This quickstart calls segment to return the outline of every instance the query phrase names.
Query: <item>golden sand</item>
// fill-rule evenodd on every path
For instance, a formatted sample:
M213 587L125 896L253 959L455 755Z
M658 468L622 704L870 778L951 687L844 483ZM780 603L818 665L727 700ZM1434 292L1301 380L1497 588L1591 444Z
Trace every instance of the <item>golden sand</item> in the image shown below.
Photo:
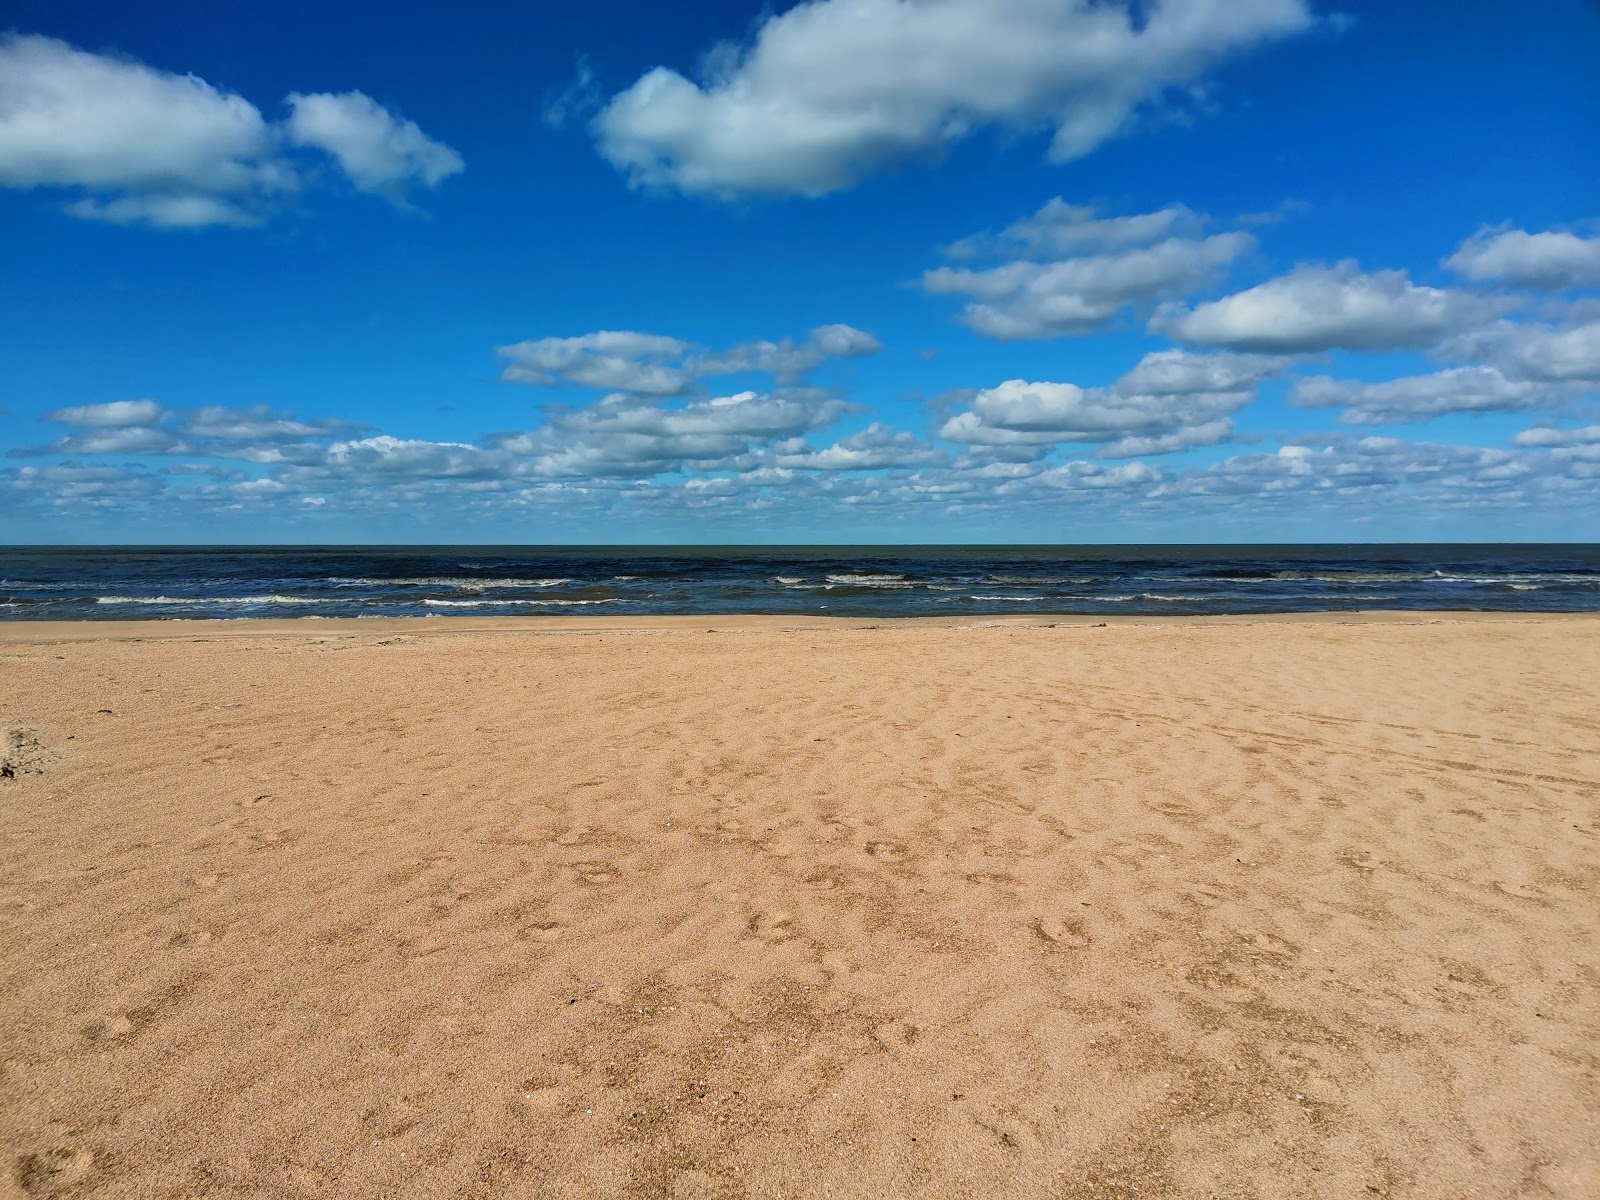
M1337 618L1262 621L877 623L780 620L253 622L0 627L0 1195L35 1197L1508 1197L1600 1194L1600 618Z

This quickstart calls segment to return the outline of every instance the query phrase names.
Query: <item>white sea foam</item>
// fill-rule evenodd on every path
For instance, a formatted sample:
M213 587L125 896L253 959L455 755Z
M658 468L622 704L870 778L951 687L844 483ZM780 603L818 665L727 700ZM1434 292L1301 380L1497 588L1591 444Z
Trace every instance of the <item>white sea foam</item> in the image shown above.
M825 577L828 583L867 586L910 586L904 579L903 574L893 573L842 573L840 574L830 574Z
M968 599L987 602L999 601L1008 602L1024 602L1039 601L1046 598L1042 596L970 595Z

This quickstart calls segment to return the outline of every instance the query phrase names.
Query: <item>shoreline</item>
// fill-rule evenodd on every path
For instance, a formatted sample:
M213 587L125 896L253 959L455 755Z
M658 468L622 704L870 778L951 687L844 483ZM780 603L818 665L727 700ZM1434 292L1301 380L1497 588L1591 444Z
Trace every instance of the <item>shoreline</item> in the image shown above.
M1120 615L1063 614L857 617L768 614L671 614L624 617L553 615L529 616L486 616L227 618L120 620L0 620L0 645L61 641L108 641L301 635L515 633L541 634L711 632L797 632L860 629L1088 628L1137 626L1196 627L1266 624L1341 625L1491 624L1600 621L1600 612L1531 612L1512 610L1328 610L1250 614Z

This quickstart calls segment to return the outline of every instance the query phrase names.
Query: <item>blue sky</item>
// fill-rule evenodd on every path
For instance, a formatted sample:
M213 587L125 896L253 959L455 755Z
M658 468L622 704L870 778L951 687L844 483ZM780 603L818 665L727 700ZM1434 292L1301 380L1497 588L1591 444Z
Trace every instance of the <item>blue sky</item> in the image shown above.
M1047 0L814 0L813 4L236 4L11 0L0 58L0 542L494 542L1595 540L1600 521L1600 9L1577 0L1325 4L1317 0L1169 0L1134 5Z

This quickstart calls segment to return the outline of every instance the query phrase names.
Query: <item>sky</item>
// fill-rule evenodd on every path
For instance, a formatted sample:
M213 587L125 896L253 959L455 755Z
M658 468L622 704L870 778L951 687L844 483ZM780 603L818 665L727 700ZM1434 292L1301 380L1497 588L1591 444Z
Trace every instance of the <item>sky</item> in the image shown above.
M0 543L997 543L1600 540L1600 5L1582 0L815 0L805 3L437 3L10 0L0 8Z

